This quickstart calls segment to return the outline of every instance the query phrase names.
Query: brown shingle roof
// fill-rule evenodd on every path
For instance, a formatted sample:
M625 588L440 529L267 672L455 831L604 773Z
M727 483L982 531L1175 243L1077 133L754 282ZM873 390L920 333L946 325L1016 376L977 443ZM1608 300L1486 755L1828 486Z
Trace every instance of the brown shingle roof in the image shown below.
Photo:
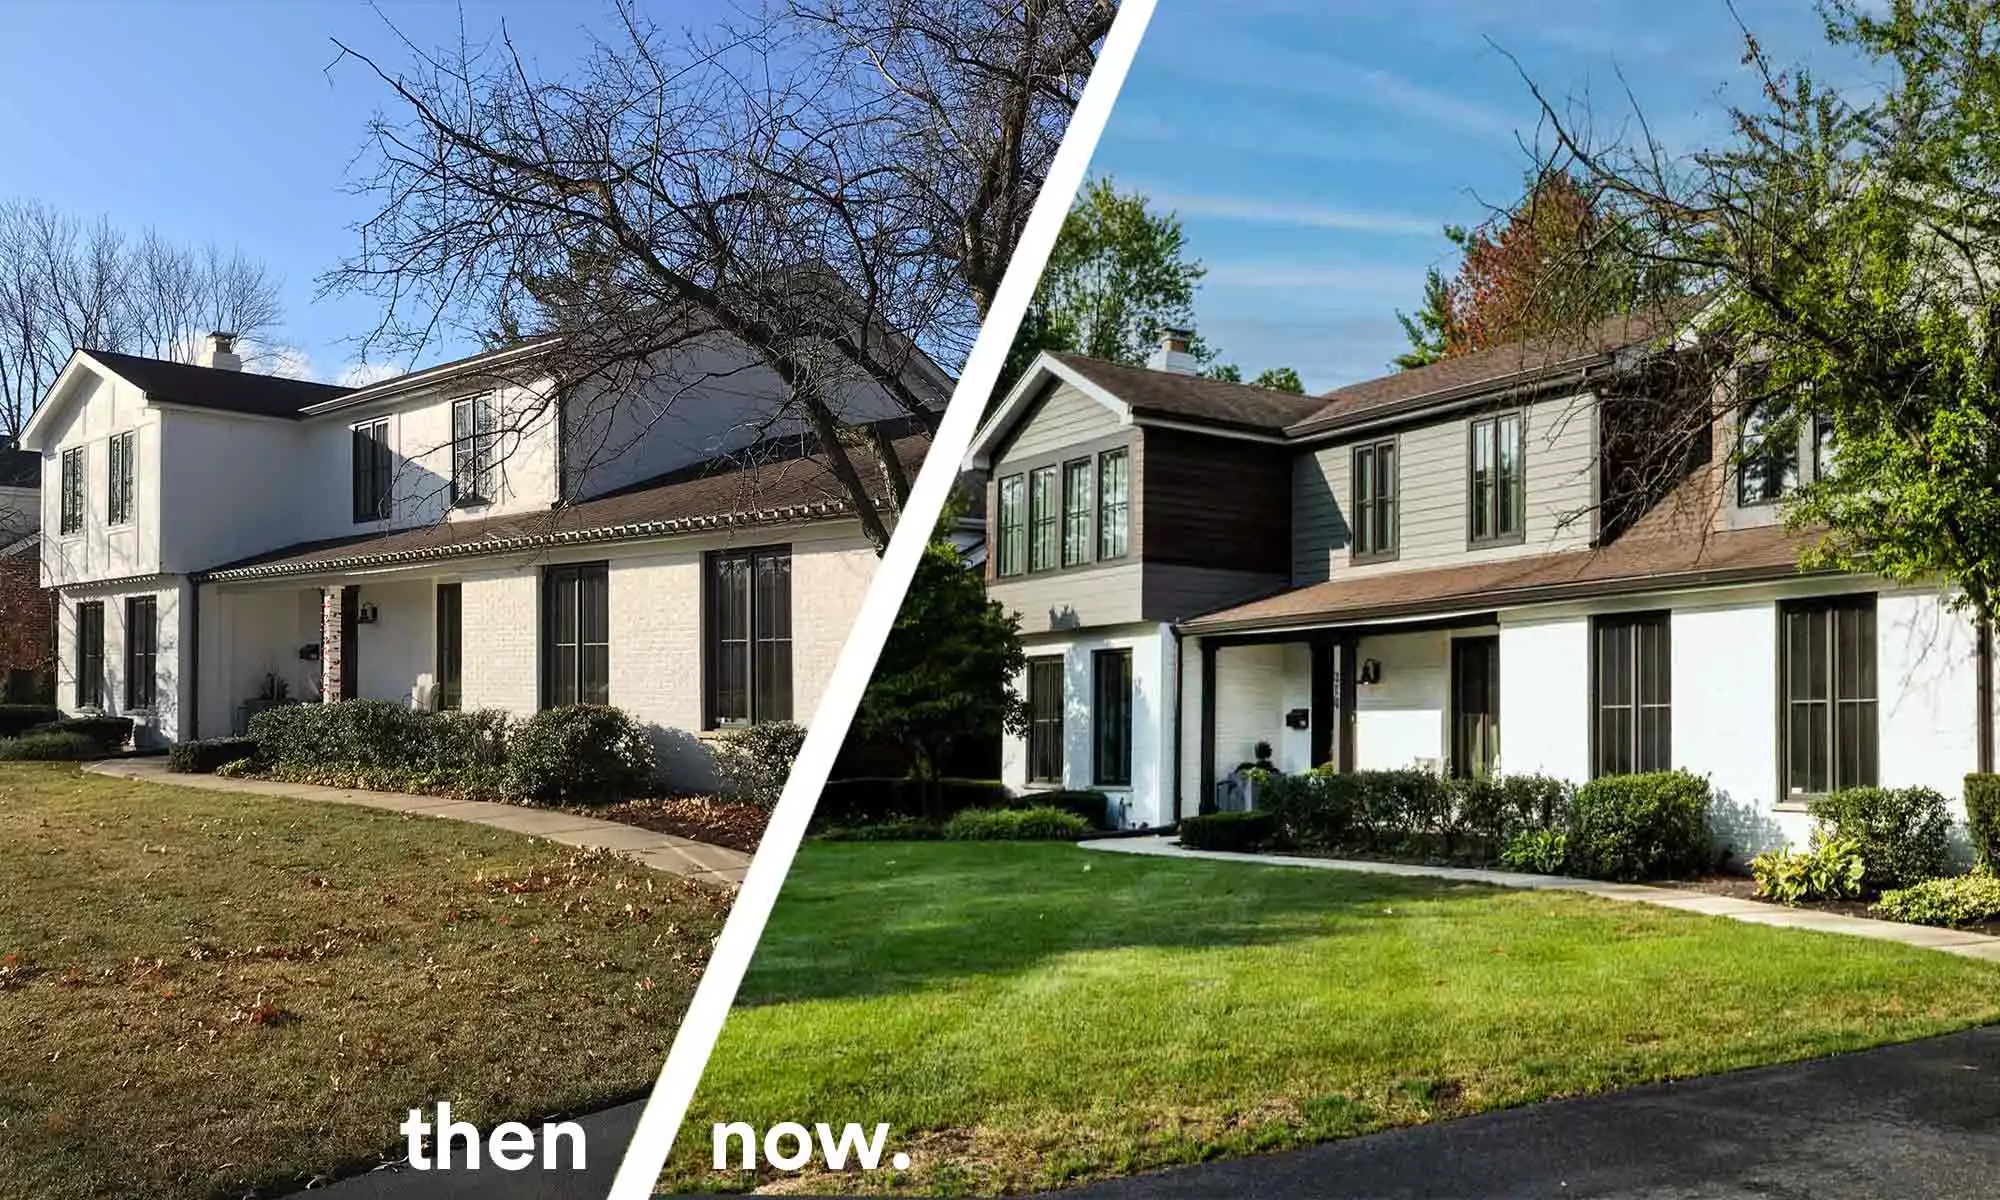
M1324 400L1261 387L1160 370L1118 364L1074 354L1055 355L1059 361L1125 401L1137 414L1183 420L1232 428L1280 433L1287 426L1323 408Z
M524 514L444 522L403 530L301 543L199 572L204 581L299 575L405 562L428 561L563 545L636 540L697 531L841 517L853 511L823 455L802 453L797 439L783 439L576 504ZM929 436L915 432L891 443L913 479L929 447ZM881 470L872 452L851 450L854 465L882 501Z
M1541 381L1605 362L1616 352L1667 336L1693 315L1694 300L1644 313L1610 317L1584 331L1541 337L1450 357L1434 364L1353 384L1324 394L1311 414L1288 427L1290 434L1318 433L1366 417L1424 405L1457 396Z

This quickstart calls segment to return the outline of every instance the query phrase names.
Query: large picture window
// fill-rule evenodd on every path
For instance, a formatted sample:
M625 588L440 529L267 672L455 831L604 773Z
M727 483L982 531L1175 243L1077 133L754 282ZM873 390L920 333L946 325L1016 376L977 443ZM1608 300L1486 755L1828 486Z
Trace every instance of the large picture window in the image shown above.
M1476 419L1469 425L1469 537L1472 542L1519 540L1523 535L1524 483L1521 415L1517 412Z
M136 465L136 432L128 431L111 436L108 441L108 470L107 523L111 525L125 524L133 519Z
M81 601L76 608L75 684L74 695L76 708L101 709L103 704L104 658L104 608L103 601Z
M1098 560L1120 559L1128 552L1130 495L1129 476L1129 452L1125 447L1102 452L1098 459Z
M1397 547L1396 496L1396 444L1392 439L1355 448L1353 455L1353 556L1357 559L1386 559L1395 557Z
M456 400L452 407L453 432L451 502L455 507L487 503L493 499L495 423L493 400L488 395Z
M435 632L434 707L440 711L460 710L463 654L462 631L462 584L454 582L437 584L435 591Z
M1131 784L1132 752L1132 652L1128 649L1094 651L1093 656L1093 783L1098 786L1125 787Z
M708 594L705 612L707 656L707 714L710 727L738 726L792 718L793 711L791 597L792 556L788 546L710 554L708 562Z
M1029 571L1036 572L1052 569L1057 563L1058 515L1056 467L1050 466L1029 471Z
M157 597L150 595L128 597L126 604L125 659L125 703L128 711L154 708L157 697L157 662L158 630Z
M1001 577L1020 575L1023 569L1026 547L1025 478L1019 474L1000 479L997 489L999 538L996 547L996 572Z
M1065 463L1063 467L1063 502L1062 565L1067 568L1089 562L1091 548L1094 480L1091 460L1087 458Z
M1064 694L1064 660L1060 656L1028 659L1026 674L1029 720L1027 777L1029 782L1061 785L1063 781Z
M387 519L391 514L392 465L389 444L388 421L383 419L352 427L353 520L361 522Z
M60 470L60 505L59 530L62 535L76 534L82 527L84 484L83 480L84 448L76 447L62 451Z
M1855 786L1870 786L1878 783L1878 739L1875 616L1876 606L1873 594L1781 603L1779 610L1779 686L1781 782L1787 799L1799 800Z
M1592 775L1597 776L1671 770L1671 677L1670 616L1665 611L1600 617L1593 620L1593 706Z
M543 707L609 703L608 566L603 563L552 566L545 570L542 639L544 674Z

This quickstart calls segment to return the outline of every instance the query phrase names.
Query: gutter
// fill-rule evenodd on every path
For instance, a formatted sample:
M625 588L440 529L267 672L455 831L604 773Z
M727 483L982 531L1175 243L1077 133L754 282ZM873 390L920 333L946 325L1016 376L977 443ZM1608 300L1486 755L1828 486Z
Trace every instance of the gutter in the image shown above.
M1521 372L1501 379L1466 385L1372 408L1351 416L1345 414L1319 421L1312 419L1285 427L1286 440L1300 444L1326 437L1358 433L1385 424L1397 423L1415 416L1436 415L1458 407L1510 400L1571 385L1581 389L1591 380L1593 369L1611 360L1609 355L1573 368L1562 366L1532 373Z
M482 369L502 365L533 356L561 344L559 335L551 335L522 345L427 368L395 377L301 409L299 415L309 417L342 410L393 397L463 376L477 375Z

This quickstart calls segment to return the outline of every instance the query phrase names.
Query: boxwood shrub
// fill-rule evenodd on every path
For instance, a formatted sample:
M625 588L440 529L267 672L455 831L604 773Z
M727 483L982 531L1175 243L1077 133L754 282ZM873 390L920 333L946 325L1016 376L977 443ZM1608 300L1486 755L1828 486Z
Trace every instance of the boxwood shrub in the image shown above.
M1831 836L1857 843L1865 867L1864 886L1871 893L1906 887L1930 878L1947 874L1950 869L1949 833L1951 821L1943 795L1924 787L1898 788L1862 787L1835 792L1811 801L1809 810Z
M1581 786L1573 799L1565 847L1565 870L1584 877L1625 881L1682 877L1713 867L1716 857L1708 822L1713 797L1707 780L1681 770L1601 777Z
M508 792L532 803L610 804L645 794L652 782L654 765L652 745L644 730L624 711L611 706L575 705L541 711L518 726L509 749L505 766Z
M1277 830L1277 821L1273 812L1249 811L1216 813L1183 818L1179 824L1179 841L1187 848L1201 850L1243 852L1259 850L1271 843Z
M167 757L168 771L179 773L212 773L228 763L250 759L258 753L258 743L251 737L223 737L180 742L170 748Z
M1048 806L1035 806L1026 808L966 809L956 814L944 825L944 837L948 840L968 841L983 840L1077 840L1092 832L1089 823L1074 813Z
M1104 792L1085 789L1062 789L1058 790L1027 792L1018 798L1017 804L1035 807L1053 807L1076 815L1095 830L1106 830L1111 828L1109 797Z
M0 737L15 737L36 727L60 720L62 715L59 709L51 705L9 703L0 705Z
M61 718L36 726L29 733L63 733L79 735L93 742L100 756L118 753L131 740L134 723L132 718L94 715Z
M104 749L99 741L82 733L40 730L0 740L0 761L84 761L104 757Z
M752 804L768 809L776 807L807 732L803 726L792 721L771 721L729 731L710 746L716 769L730 789Z

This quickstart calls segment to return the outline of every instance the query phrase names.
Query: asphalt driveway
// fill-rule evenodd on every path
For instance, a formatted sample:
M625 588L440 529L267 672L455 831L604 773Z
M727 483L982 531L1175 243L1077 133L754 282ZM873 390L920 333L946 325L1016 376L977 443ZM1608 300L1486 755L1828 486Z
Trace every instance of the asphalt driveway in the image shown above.
M1831 1058L1540 1105L1314 1146L1302 1150L1173 1170L1057 1192L1064 1200L1164 1200L1231 1195L1261 1198L1604 1197L1684 1200L1992 1197L2000 1188L2000 1026Z

